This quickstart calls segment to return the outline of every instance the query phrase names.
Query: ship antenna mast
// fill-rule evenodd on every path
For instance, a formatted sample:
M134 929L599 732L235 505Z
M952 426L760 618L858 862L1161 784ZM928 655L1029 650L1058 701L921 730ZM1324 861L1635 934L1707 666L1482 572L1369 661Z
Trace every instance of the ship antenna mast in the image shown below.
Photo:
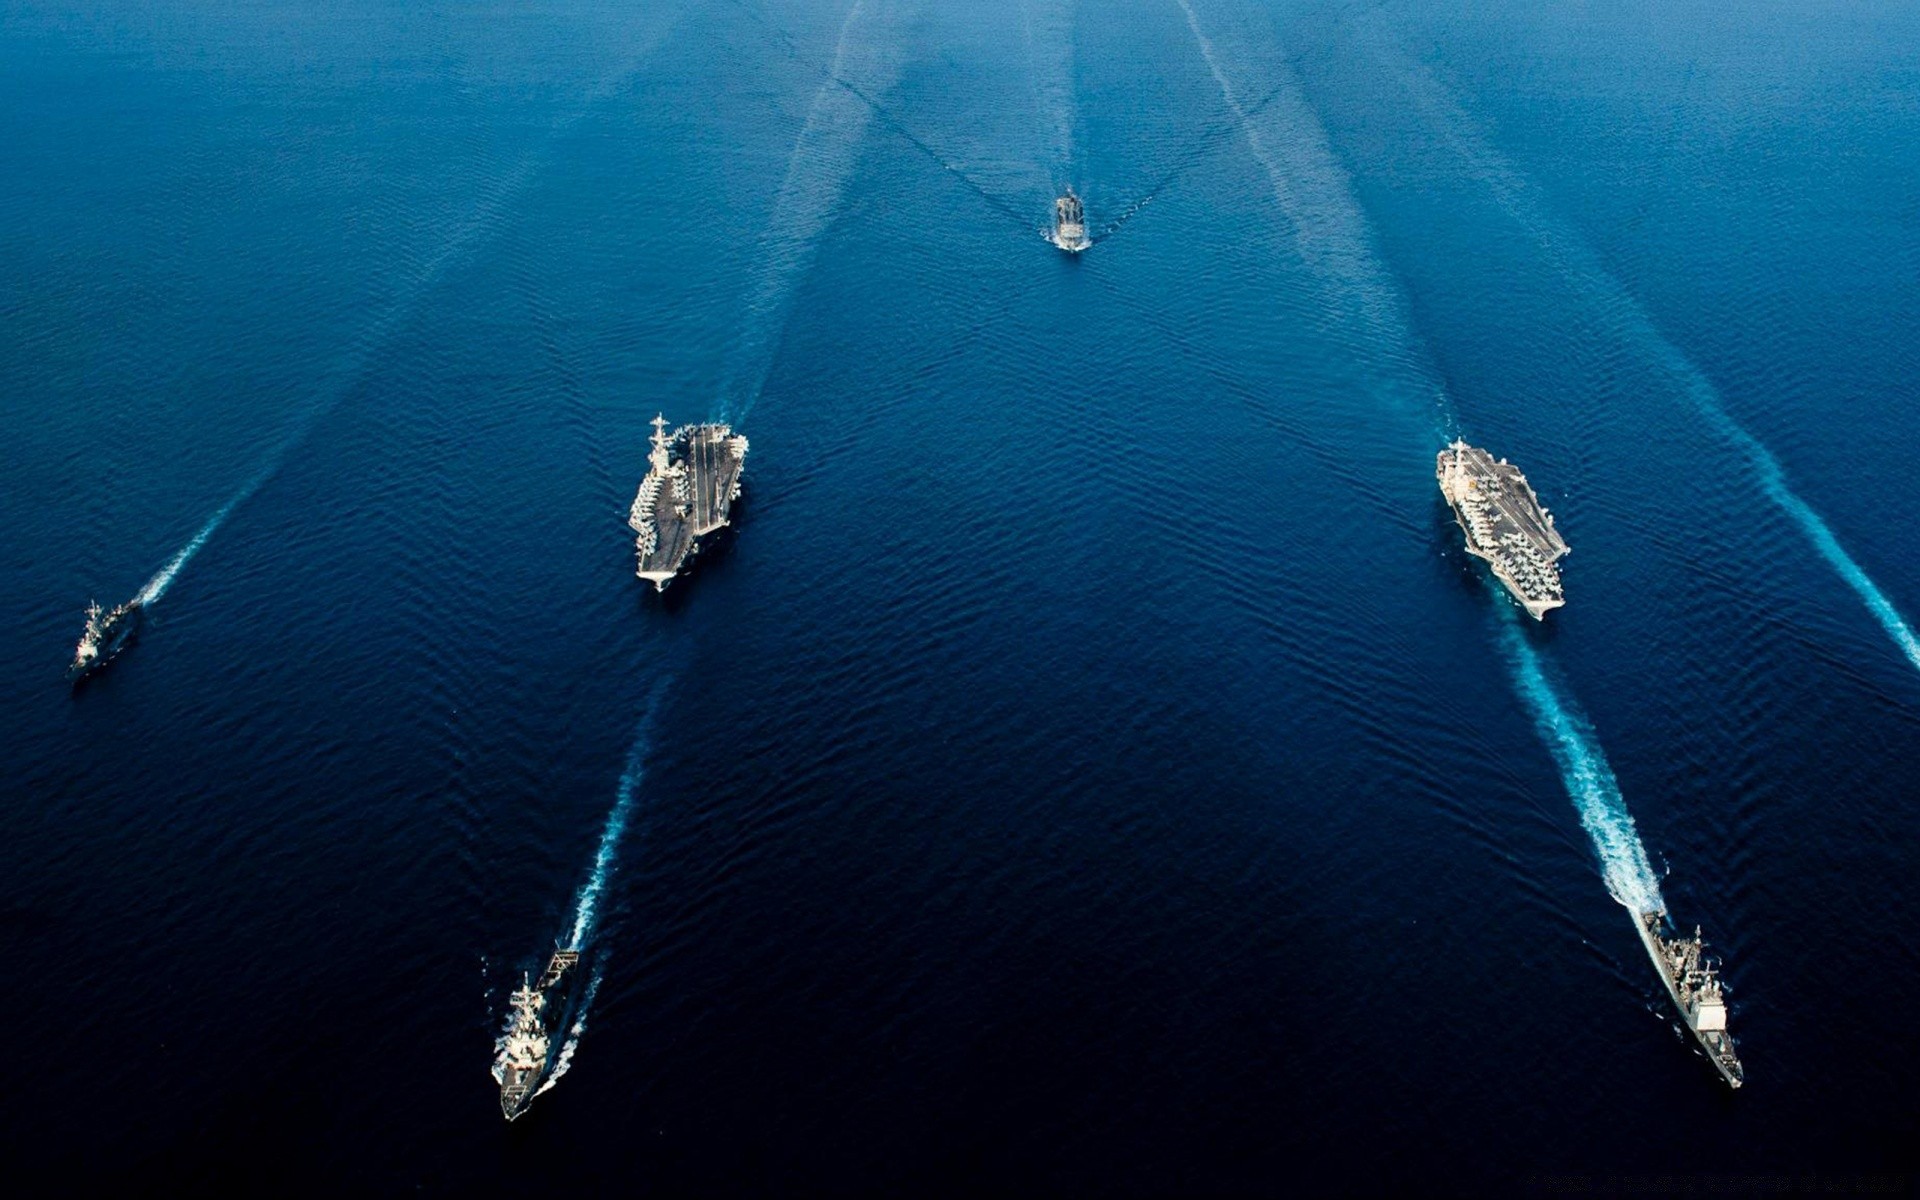
M651 440L652 448L650 456L650 463L654 471L664 473L669 467L668 449L669 445L665 431L666 423L663 414L657 414L652 423L654 430Z

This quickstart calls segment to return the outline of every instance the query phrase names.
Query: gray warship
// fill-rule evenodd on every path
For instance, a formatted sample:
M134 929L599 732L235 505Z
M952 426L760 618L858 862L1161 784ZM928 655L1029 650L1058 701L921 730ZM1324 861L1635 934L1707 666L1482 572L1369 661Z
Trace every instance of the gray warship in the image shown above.
M1055 200L1053 229L1049 240L1060 249L1069 253L1079 253L1089 248L1092 243L1086 229L1083 201L1069 187L1064 194Z
M569 970L577 964L581 955L576 950L556 949L537 984L523 976L523 984L510 995L509 1025L497 1044L493 1076L500 1085L501 1110L507 1122L514 1120L525 1112L554 1067L558 1037L564 1030L571 989L566 985Z
M110 610L105 610L96 602L90 602L86 613L86 623L67 672L69 680L76 684L88 675L102 668L130 644L137 630L143 607L141 599L137 597Z
M1686 1024L1726 1083L1737 1090L1744 1083L1744 1074L1728 1029L1728 1009L1715 966L1704 955L1704 942L1697 926L1693 937L1663 935L1667 925L1667 913L1657 910L1635 913L1637 931Z
M648 471L630 508L628 523L637 536L638 577L652 582L661 592L698 550L700 539L727 525L731 503L739 497L748 439L733 433L729 425L708 423L683 426L667 435L664 416L655 416Z
M1456 440L1438 455L1437 478L1441 490L1463 530L1468 553L1488 561L1495 575L1536 620L1544 620L1545 613L1566 603L1556 562L1570 551L1523 474L1504 459L1496 460L1486 451Z

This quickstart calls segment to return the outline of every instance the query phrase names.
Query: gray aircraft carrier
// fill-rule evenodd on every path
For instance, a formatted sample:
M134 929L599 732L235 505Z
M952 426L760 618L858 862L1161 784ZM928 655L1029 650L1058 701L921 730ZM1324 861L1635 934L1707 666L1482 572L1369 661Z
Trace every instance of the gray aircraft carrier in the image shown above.
M638 576L663 591L699 548L700 539L727 525L731 503L739 497L748 441L724 424L699 424L684 426L667 435L664 416L655 416L649 471L639 488L629 513L629 525L637 535Z
M1437 477L1440 487L1465 534L1468 552L1489 562L1493 572L1536 620L1543 620L1546 612L1566 603L1555 561L1570 551L1523 474L1504 459L1496 460L1486 451L1456 440L1438 455Z

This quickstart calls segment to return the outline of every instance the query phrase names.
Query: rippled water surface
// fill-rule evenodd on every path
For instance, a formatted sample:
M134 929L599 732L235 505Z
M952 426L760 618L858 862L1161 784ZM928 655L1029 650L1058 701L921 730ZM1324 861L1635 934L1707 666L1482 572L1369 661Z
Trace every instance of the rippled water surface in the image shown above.
M1920 9L1896 4L1279 3L1275 0L713 0L201 5L104 2L0 10L0 544L1 940L12 1029L1 1141L16 1169L135 1187L947 1194L1187 1194L1384 1189L1476 1193L1645 1178L1882 1184L1911 1166L1920 968L1914 858L1920 776L1919 511ZM731 419L753 442L735 528L662 598L642 592L623 521L653 416ZM1522 463L1570 541L1567 607L1536 628L1488 586L1433 488L1434 452L1457 434ZM565 1078L508 1127L487 1072L508 989L579 926L598 982ZM1749 1086L1729 1094L1683 1037L1616 896L1656 895L1723 953ZM61 676L85 600L154 596L137 646L74 693ZM1038 236L1054 193L1082 193L1098 243L1074 260Z

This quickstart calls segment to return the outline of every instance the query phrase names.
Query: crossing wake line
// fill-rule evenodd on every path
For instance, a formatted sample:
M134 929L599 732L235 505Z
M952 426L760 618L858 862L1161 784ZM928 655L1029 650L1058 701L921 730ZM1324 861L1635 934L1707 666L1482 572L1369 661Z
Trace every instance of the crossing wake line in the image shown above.
M1367 350L1355 360L1373 394L1409 414L1437 421L1443 442L1454 436L1458 425L1450 400L1426 365L1426 355L1413 331L1404 293L1380 254L1368 220L1320 120L1306 100L1290 57L1276 52L1262 55L1243 42L1238 47L1274 84L1254 104L1243 103L1224 56L1204 30L1190 0L1175 0L1239 133L1267 177L1303 260L1330 288L1330 307L1346 318L1346 336Z
M820 240L838 213L871 119L883 111L868 95L891 88L901 68L902 31L886 24L894 8L887 0L854 0L843 22L832 63L813 98L805 122L791 152L767 228L762 232L736 341L730 349L717 403L717 418L735 426L744 421L759 398L791 306L793 293L812 265ZM845 79L855 61L865 68L867 90ZM778 33L796 58L801 53L783 33Z
M1777 455L1732 416L1715 386L1689 356L1662 331L1627 287L1606 268L1598 253L1553 214L1539 187L1493 147L1466 111L1431 72L1380 35L1374 39L1377 59L1401 76L1416 103L1456 153L1471 166L1507 214L1530 235L1565 278L1586 293L1597 309L1611 318L1622 341L1635 347L1674 383L1676 389L1719 436L1739 452L1761 493L1799 529L1819 556L1856 596L1909 663L1920 670L1920 636L1886 593L1845 548L1825 519L1793 488Z
M1249 100L1242 99L1220 71L1211 40L1201 33L1199 23L1190 5L1182 0L1176 0L1217 84L1221 86L1229 111L1227 117L1209 124L1193 137L1171 167L1134 198L1119 206L1115 215L1093 235L1095 243L1113 236L1164 192L1232 139L1249 131L1253 120L1275 103L1291 96L1297 102L1299 93L1290 76L1294 65L1311 57L1321 57L1331 51L1332 43L1328 41L1312 54L1298 53L1276 59L1273 65L1284 78L1270 90ZM1332 26L1337 27L1365 4L1351 3L1334 15ZM1314 128L1318 127L1317 118L1308 117ZM1366 0L1369 5L1379 0Z

